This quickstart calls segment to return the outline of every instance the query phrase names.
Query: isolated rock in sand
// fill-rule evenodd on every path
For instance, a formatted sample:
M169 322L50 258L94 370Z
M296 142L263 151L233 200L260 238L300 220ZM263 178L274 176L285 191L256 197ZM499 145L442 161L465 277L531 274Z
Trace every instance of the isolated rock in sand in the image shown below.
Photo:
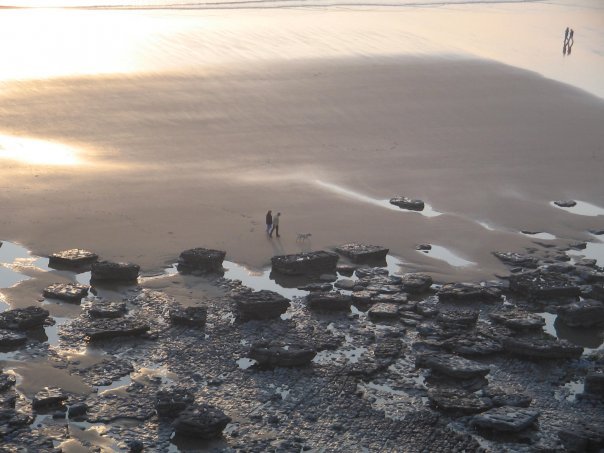
M57 269L85 269L98 260L98 255L92 252L82 249L71 249L55 253L49 256L49 267Z
M390 203L400 208L410 210L417 211L421 211L424 209L425 205L422 200L414 199L407 198L407 197L398 196L390 199Z
M136 283L139 275L140 268L138 265L131 263L120 263L105 261L98 261L91 266L91 282L122 283Z
M554 201L554 204L560 207L568 208L576 206L576 201L572 200L561 200L557 201Z
M437 293L440 301L459 301L463 302L467 301L488 302L501 300L501 289L494 287L473 283L449 283L442 286Z
M245 320L257 320L277 318L282 314L286 312L290 304L290 300L273 291L264 290L253 292L245 292L237 294L233 297L241 318Z
M98 319L90 322L84 329L84 333L89 341L95 341L124 336L139 336L147 332L150 328L150 326L141 321L130 319Z
M287 255L274 256L271 260L272 266L272 271L287 275L310 275L318 276L327 273L334 274L339 257L336 253L325 251L315 251L306 253Z
M0 313L0 329L19 330L25 330L43 326L49 315L48 311L39 307L32 306L25 308L18 308Z
M545 320L540 316L518 308L507 308L505 307L489 313L489 318L498 323L515 330L522 330L541 329L545 324Z
M558 339L543 336L534 338L512 337L506 337L502 338L502 343L506 352L513 354L530 358L542 358L555 359L576 358L580 357L583 352L583 348L575 345L565 340L556 340Z
M210 439L219 437L226 426L232 419L227 416L218 408L205 404L200 404L184 410L174 422L174 429L176 434L203 439Z
M435 372L449 376L453 378L466 379L477 377L485 377L490 371L489 367L467 359L449 354L432 352L419 354L416 358L416 367L421 368L428 368Z
M580 289L578 284L571 278L559 272L546 271L539 269L538 270L511 275L509 279L510 286L510 290L533 299L555 298L566 297L576 297L580 295Z
M254 343L251 347L249 353L249 357L257 361L260 366L273 367L297 367L304 366L310 363L316 355L317 351L310 345L299 343L284 343L277 341L264 341Z
M79 303L81 299L87 296L88 292L88 286L70 283L64 284L57 283L49 286L43 290L43 296L45 297L57 299L75 303Z
M94 318L118 318L124 316L127 311L125 302L111 301L103 300L92 302L88 310L89 315Z
M379 246L356 243L348 243L335 248L335 250L339 253L345 256L355 263L364 263L374 261L384 261L389 250L390 249Z
M212 272L222 272L223 270L222 264L226 255L225 251L203 248L193 248L195 249L184 250L180 255L177 267L178 271L182 273L190 273L199 272L203 273Z
M352 299L351 296L345 295L338 292L329 292L327 293L312 293L306 296L306 300L309 308L321 311L345 311L349 310L352 303Z
M12 347L19 346L26 343L27 339L26 335L9 330L4 329L0 329L0 347Z
M207 308L199 306L192 306L190 307L178 307L170 309L169 316L172 324L179 325L183 325L197 327L202 327L205 325L207 318Z
M458 389L430 389L428 392L428 398L431 404L442 411L464 414L473 414L483 412L493 407L492 403L488 398L480 397L474 393Z
M496 408L475 416L471 420L471 425L493 430L507 432L518 432L523 430L535 423L539 415L539 411L530 409L514 407L505 406Z
M589 327L604 324L604 303L596 300L583 300L561 307L558 311L558 318L565 324L572 327Z

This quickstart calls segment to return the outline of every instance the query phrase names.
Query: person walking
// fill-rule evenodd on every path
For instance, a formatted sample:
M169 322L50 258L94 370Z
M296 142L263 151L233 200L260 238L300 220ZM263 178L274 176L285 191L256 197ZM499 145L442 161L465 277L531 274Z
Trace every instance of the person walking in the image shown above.
M567 41L569 36L569 27L566 27L564 36L564 40Z
M273 225L272 212L273 211L269 210L266 215L266 231L267 235L270 235L272 228Z
M279 232L279 225L280 217L281 213L279 211L273 219L272 227L270 232L269 235L271 238L274 230L276 233L276 237L280 237Z
M572 41L574 40L574 30L572 29L570 29L569 36L569 40Z

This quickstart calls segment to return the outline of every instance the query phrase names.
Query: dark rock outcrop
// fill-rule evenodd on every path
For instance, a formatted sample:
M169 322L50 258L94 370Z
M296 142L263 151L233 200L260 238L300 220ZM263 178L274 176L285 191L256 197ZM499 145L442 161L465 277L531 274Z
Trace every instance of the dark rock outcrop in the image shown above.
M232 419L227 416L218 408L205 404L201 404L184 410L174 422L174 429L177 435L182 435L204 439L210 439L220 437L222 432L226 426Z
M352 261L356 263L363 263L380 261L384 261L388 253L389 249L379 246L356 243L348 243L335 248L337 252L347 257Z
M568 297L578 297L580 294L580 288L576 282L566 275L560 273L544 271L538 270L511 275L509 279L510 286L510 290L533 299L555 298Z
M223 271L222 265L227 252L218 250L202 248L194 248L182 252L179 258L177 268L179 272L187 274L188 273L198 272L202 273L217 272L219 273Z
M48 311L39 307L31 306L30 307L13 309L0 313L0 329L19 330L25 330L43 326L49 315Z
M453 353L465 356L485 356L499 353L503 351L503 347L500 342L480 334L463 334L444 340L441 344L443 348Z
M449 389L430 389L428 392L428 398L432 405L443 411L464 414L473 414L483 412L493 407L491 400L463 390Z
M563 428L558 432L558 436L567 451L575 453L592 452L601 452L604 447L604 426L585 423L574 423Z
M541 316L516 308L502 308L502 309L489 313L490 319L509 328L516 330L522 330L541 329L545 325L545 321Z
M35 394L32 400L32 408L37 409L55 407L62 406L64 402L69 398L62 390L63 389L46 387L45 389Z
M180 307L170 308L169 315L172 324L179 325L183 325L195 327L202 327L206 324L207 316L207 308L200 306L192 306L188 307Z
M604 302L593 300L582 300L559 308L558 313L558 319L570 327L589 327L604 324Z
M88 310L88 314L92 317L95 318L118 318L124 316L127 311L125 302L103 300L93 301Z
M26 343L27 337L20 333L5 329L0 329L0 348L7 348L19 346Z
M307 365L313 360L317 353L316 349L309 345L301 343L289 343L285 344L277 341L261 341L253 344L250 349L249 353L249 357L257 361L261 367L299 367Z
M290 300L273 291L264 290L253 292L244 292L234 295L234 299L241 319L246 320L260 320L265 319L278 318L281 314L285 313L290 305Z
M585 380L584 392L598 397L600 398L604 398L604 368L598 368L587 373Z
M98 255L89 251L81 249L71 249L55 253L49 256L49 262L48 266L55 269L82 270L90 267L90 265L98 260Z
M140 268L138 265L131 263L119 263L107 261L99 261L92 264L91 271L91 282L98 283L136 283L138 279Z
M485 377L490 371L489 367L467 359L449 354L432 352L419 354L416 358L416 367L421 368L428 368L435 372L449 376L453 378L466 379L476 377Z
M563 207L568 208L576 206L576 201L572 200L560 200L552 202L556 205L560 207Z
M519 432L529 427L535 423L539 415L539 411L523 408L504 406L489 410L473 417L470 423L474 426L495 431L510 432Z
M335 273L337 262L339 258L336 253L325 251L315 251L306 253L286 255L275 256L271 259L272 267L272 271L286 275L299 275L318 276L327 273Z
M389 199L390 203L400 208L410 210L417 211L421 211L425 208L425 204L422 200L416 199L411 199L406 197L399 196Z
M425 292L430 288L433 282L432 277L426 274L418 273L409 273L403 275L401 279L401 286L404 291L412 294Z
M583 352L583 348L575 345L565 340L556 340L558 339L542 336L544 337L506 337L502 338L502 343L505 351L515 355L531 358L555 359L576 358L580 357Z
M352 303L352 299L351 296L345 295L338 292L330 292L328 293L312 293L306 296L306 300L309 308L322 311L345 311L349 310Z
M444 285L438 290L437 295L441 301L473 301L488 302L500 300L501 294L501 289L494 287L472 283L449 283Z
M373 321L390 320L394 320L399 318L399 306L395 304L391 303L377 303L371 307L367 313L369 318Z
M88 287L83 285L69 283L65 284L58 283L49 286L43 290L43 295L44 297L57 299L75 303L79 303L81 299L87 296L88 292Z
M170 387L165 389L159 390L156 394L156 401L155 406L157 413L160 417L176 417L191 404L194 402L194 395L187 389L176 387Z
M435 320L441 325L447 328L462 329L475 325L479 315L478 311L468 310L448 310L444 311L440 311Z
M499 252L497 251L492 253L496 257L502 262L511 266L515 266L527 268L536 268L539 263L538 259L530 255L513 252Z
M88 341L96 341L126 336L139 336L147 332L150 328L150 326L142 321L131 319L123 319L100 319L91 321L84 329L84 333Z
M81 402L69 406L68 409L67 414L69 418L72 418L81 417L85 415L88 409L87 403Z

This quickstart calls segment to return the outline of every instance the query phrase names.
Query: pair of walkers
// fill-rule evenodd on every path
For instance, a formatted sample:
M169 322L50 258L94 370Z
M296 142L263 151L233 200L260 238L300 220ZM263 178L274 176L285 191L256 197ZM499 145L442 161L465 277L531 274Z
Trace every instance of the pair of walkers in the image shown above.
M273 218L271 209L266 213L266 232L270 238L275 231L276 237L280 237L279 232L279 225L280 217L281 213L279 211Z

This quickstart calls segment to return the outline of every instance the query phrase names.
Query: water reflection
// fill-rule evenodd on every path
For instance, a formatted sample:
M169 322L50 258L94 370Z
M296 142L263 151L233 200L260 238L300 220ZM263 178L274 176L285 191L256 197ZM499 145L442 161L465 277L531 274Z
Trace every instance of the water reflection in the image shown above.
M82 163L78 157L78 153L76 149L70 146L61 143L37 139L19 137L7 135L0 135L0 159L6 159L34 165L70 166Z

